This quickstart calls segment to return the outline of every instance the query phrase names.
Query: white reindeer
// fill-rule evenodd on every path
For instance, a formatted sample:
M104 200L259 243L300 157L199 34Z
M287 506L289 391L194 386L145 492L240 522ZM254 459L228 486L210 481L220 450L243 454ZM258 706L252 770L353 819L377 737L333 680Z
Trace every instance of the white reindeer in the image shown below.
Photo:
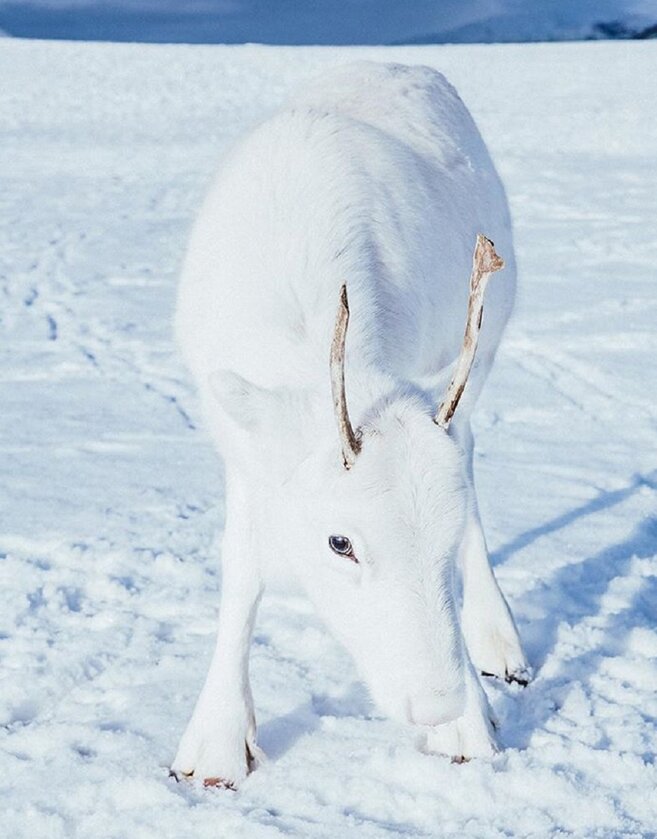
M248 671L249 646L259 599L268 580L292 579L304 590L329 628L350 652L377 705L391 717L423 728L427 749L461 760L496 752L491 713L476 671L526 683L528 670L511 614L489 565L473 484L473 441L468 419L490 368L514 299L515 269L510 222L505 193L478 130L457 93L439 72L426 68L362 62L335 70L245 137L227 156L193 231L179 294L176 325L179 343L200 390L206 422L225 461L227 511L222 553L222 592L217 643L208 676L172 766L173 775L199 778L207 785L235 787L260 760ZM479 230L493 237L507 266L491 285L477 358L465 387L481 321L481 299L487 275L503 266L487 239L478 238L469 297L472 248Z

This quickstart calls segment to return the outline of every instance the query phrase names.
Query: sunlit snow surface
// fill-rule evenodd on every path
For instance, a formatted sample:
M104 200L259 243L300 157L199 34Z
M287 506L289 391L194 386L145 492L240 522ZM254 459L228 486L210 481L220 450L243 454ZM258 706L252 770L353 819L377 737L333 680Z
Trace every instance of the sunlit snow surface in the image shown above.
M0 835L10 837L205 837L653 836L657 823L657 635L657 367L657 235L657 49L653 43L349 49L79 45L4 40L0 48L0 301L0 512ZM186 236L218 156L248 126L265 115L304 79L355 55L432 64L448 74L477 118L507 186L515 219L520 271L519 303L476 417L480 496L498 577L514 608L537 678L527 689L486 682L507 750L493 762L459 765L414 751L412 733L380 717L370 704L350 662L302 600L281 594L264 598L253 643L252 677L262 745L271 759L235 793L204 790L168 779L166 770L208 667L220 588L218 540L223 514L220 466L198 422L197 403L171 342L171 320L177 276Z

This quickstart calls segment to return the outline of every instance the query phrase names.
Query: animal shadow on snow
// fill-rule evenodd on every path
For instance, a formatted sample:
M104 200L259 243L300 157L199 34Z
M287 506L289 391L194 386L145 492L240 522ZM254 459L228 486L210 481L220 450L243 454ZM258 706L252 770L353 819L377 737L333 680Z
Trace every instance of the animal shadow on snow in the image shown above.
M312 733L320 727L322 717L328 716L345 718L350 717L360 718L371 715L372 707L365 687L359 683L353 683L346 694L340 697L313 695L311 700L301 703L286 714L273 718L258 726L258 742L269 759L278 760L294 746L301 738Z
M621 610L604 613L603 600L616 579L627 576L633 560L653 557L657 552L657 516L650 516L638 522L630 536L623 541L606 546L593 555L565 566L539 582L524 598L529 614L543 613L546 617L532 623L529 629L533 650L533 663L537 670L537 679L515 700L523 704L522 712L509 711L504 735L505 745L514 748L527 748L534 731L544 728L549 719L556 714L575 684L586 685L606 658L622 655L626 651L631 631L638 627L652 628L657 610L657 578L643 576L629 602ZM625 488L601 493L591 501L519 536L495 555L496 564L542 536L566 526L580 517L600 512L622 502L643 487L657 488L657 472L646 476L639 475ZM560 628L564 624L571 627L596 616L600 618L595 646L573 657L562 661L555 675L541 679L540 668L556 646ZM647 722L656 722L644 714Z

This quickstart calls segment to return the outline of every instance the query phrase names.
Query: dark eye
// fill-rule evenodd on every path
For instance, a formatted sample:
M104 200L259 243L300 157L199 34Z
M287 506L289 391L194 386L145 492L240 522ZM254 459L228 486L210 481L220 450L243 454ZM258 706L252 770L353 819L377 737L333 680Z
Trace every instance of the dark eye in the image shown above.
M329 536L329 545L333 552L339 555L347 557L351 559L355 562L359 562L354 555L353 547L350 541L347 537L337 535Z

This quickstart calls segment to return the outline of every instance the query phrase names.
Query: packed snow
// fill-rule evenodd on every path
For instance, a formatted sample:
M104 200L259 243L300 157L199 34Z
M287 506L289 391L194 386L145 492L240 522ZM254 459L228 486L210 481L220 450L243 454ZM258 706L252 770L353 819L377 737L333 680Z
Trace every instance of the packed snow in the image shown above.
M9 837L262 837L519 836L648 837L656 834L657 496L654 266L657 262L657 166L656 47L651 43L331 49L301 48L88 45L4 40L0 48L0 174L1 399L0 663L0 833ZM485 681L506 750L492 761L459 765L415 750L413 732L384 719L371 705L350 661L300 597L266 595L259 613L250 665L261 744L270 758L237 792L209 790L168 778L168 768L202 682L212 650L220 587L219 553L223 513L221 466L200 424L197 400L173 346L171 325L177 276L189 228L223 149L306 79L356 57L431 64L447 74L473 112L505 182L515 220L520 273L518 304L476 415L480 501L498 578L513 607L536 678L528 688Z

